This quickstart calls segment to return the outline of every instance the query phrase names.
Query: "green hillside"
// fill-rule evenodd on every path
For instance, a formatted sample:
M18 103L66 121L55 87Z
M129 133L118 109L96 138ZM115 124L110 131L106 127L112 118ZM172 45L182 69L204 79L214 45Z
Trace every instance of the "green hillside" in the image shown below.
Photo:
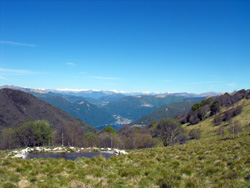
M173 118L177 116L190 110L191 108L197 101L190 101L190 100L188 101L180 102L176 103L166 104L162 106L153 112L142 117L135 121L131 123L132 125L136 124L143 125L148 125L154 121L158 122L162 119L169 118Z

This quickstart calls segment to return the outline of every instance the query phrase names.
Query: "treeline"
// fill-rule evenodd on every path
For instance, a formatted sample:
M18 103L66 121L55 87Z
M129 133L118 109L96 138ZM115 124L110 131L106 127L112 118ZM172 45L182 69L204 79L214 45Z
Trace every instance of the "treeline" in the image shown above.
M165 119L157 123L155 122L143 128L137 127L125 126L117 132L111 127L106 127L97 134L85 133L82 127L72 123L69 123L55 129L51 129L49 123L45 121L27 122L21 123L14 127L2 129L0 131L0 149L12 149L22 147L49 146L67 146L90 147L110 148L131 149L137 149L154 147L157 145L162 145L166 146L178 143L183 144L187 139L191 138L184 130L176 119Z
M1 129L0 132L0 138L1 140L0 145L0 149L10 149L29 146L28 147L38 146L49 145L52 143L52 131L50 127L49 123L48 123L44 121L37 121L35 122L28 122L22 123L18 125L14 128L9 128Z
M83 137L85 132L83 128L77 124L73 123L68 123L56 128L52 129L50 125L47 121L37 121L33 122L29 121L31 122L26 122L20 123L10 128L4 128L4 126L0 126L0 138L1 140L0 145L0 149L11 149L23 147L45 146L60 145L77 146L81 146L83 141Z
M222 118L221 116L216 116L217 120L215 121L227 121L233 117L237 115L242 111L242 107L238 106L238 102L243 99L250 99L250 90L243 90L245 89L238 91L231 94L227 93L224 94L219 96L208 98L203 100L199 103L195 104L189 112L181 115L177 118L180 123L182 124L189 123L192 125L196 124L205 119L209 117L217 114L221 109L223 106L226 109L233 108L230 110L226 110L226 111Z

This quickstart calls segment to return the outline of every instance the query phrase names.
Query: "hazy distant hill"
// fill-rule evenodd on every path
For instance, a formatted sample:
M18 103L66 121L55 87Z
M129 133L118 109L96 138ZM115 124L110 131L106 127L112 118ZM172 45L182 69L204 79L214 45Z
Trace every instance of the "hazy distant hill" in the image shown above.
M194 104L198 102L189 100L188 101L180 102L176 103L166 104L162 106L156 110L151 113L146 115L131 123L132 125L136 124L141 125L148 125L152 122L154 121L158 122L162 119L167 118L172 118L188 111L189 111Z
M117 101L108 103L107 105L102 108L110 113L110 114L114 115L119 115L125 118L127 118L133 121L143 116L152 112L161 106L165 104L175 103L178 102L185 101L186 99L185 97L181 96L171 96L163 95L155 96L147 95L144 95L140 96L131 96L125 97Z
M47 120L53 128L60 126L68 122L72 122L84 127L85 131L90 132L96 132L97 130L86 123L51 105L47 103L28 93L22 91L10 89L4 88L6 89L0 89L0 125L4 127L10 127L20 122L40 120Z
M85 100L81 100L76 102L71 102L67 100L62 97L58 96L49 97L45 95L43 96L40 95L40 99L48 103L61 109L75 117L76 117L89 124L92 126L96 127L108 125L115 122L116 121L113 117L113 116L108 113L104 110L101 109Z

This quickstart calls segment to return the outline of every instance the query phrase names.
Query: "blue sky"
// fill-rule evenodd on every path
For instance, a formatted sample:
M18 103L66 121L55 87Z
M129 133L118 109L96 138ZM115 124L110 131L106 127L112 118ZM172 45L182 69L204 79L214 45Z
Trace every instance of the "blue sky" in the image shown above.
M13 85L34 88L55 88L88 89L110 90L114 89L123 91L180 92L189 92L198 93L211 91L224 92L250 88L250 1L244 0L189 0L161 0L91 0L87 1L73 0L35 0L31 1L25 0L14 1L10 0L0 0L0 85Z

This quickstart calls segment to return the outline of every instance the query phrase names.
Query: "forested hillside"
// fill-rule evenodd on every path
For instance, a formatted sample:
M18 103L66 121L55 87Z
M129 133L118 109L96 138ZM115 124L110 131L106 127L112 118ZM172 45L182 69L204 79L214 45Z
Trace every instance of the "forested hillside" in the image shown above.
M166 104L162 106L156 110L151 113L146 115L131 123L132 125L136 124L143 125L148 125L153 122L158 122L162 119L171 118L173 118L190 110L191 108L197 101L193 101L189 100L188 101L180 102L176 103Z
M64 97L59 96L49 97L46 96L42 97L38 97L42 100L52 105L61 109L75 117L76 117L94 127L105 126L109 126L108 125L113 123L117 120L114 117L107 112L106 111L101 109L85 100L80 100L73 102L67 101L69 100L64 99Z

